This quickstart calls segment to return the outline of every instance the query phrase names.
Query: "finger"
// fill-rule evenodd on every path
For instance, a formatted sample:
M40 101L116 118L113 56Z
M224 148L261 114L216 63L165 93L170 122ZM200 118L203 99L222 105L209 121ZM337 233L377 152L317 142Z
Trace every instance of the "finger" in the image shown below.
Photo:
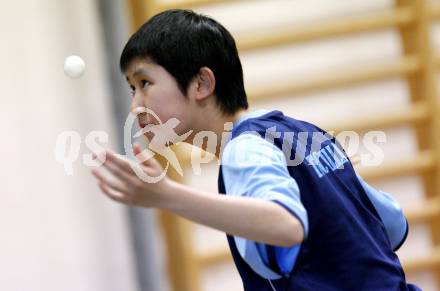
M97 160L102 163L104 163L106 159L106 152L105 150L98 153L94 152L92 152L92 158L93 160Z
M125 170L127 172L133 172L133 171L130 165L130 161L122 156L115 153L110 150L107 151L107 160L111 161L115 164L120 168Z
M139 184L139 180L141 173L145 171L144 170L140 165L135 163L136 162L131 161L124 157L116 154L110 151L109 152L108 159L106 159L110 162L111 162L121 170L120 176L126 179L126 181L132 184L133 185L137 185ZM110 165L112 164L107 164Z
M144 158L143 160L142 150L140 144L136 143L135 143L133 145L133 153L136 158L141 162L143 163L145 160Z
M94 168L91 172L100 182L105 184L107 185L113 189L120 192L125 193L127 192L127 189L126 185L119 180L115 179L112 179L104 175L99 171L95 169Z
M101 181L98 185L102 192L106 194L107 196L113 200L124 203L126 199L124 194L116 190L112 189L107 186L102 182Z
M147 149L143 150L142 149L139 143L134 143L133 148L133 152L135 156L139 162L140 163L146 166L149 166L149 161L154 155L154 153Z
M124 181L130 184L134 184L136 182L137 178L134 173L132 168L131 170L130 168L130 172L126 172L125 169L121 169L117 164L111 161L107 161L103 164L106 169L107 169L115 176Z
M135 156L141 153L142 151L141 147L139 143L134 143L133 146L133 151Z

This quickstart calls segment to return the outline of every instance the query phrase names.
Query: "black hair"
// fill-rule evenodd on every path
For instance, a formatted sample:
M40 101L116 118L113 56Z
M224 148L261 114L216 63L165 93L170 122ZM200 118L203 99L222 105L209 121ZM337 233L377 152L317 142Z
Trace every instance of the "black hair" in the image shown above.
M217 99L217 103L223 112L231 115L242 109L248 109L248 104L244 86L242 68L235 42L232 36L221 24L209 17L198 14L190 10L173 9L159 13L147 21L129 39L122 52L120 59L120 70L125 73L132 61L137 58L142 58L150 60L166 69L176 80L180 90L185 96L190 82L197 74L202 66L209 67L214 73L216 80L215 92Z

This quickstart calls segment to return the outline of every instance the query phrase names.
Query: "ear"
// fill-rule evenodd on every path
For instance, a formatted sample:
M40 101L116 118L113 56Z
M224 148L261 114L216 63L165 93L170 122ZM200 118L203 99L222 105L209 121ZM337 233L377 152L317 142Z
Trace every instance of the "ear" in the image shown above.
M215 76L211 69L207 67L203 67L201 68L200 68L199 72L195 78L195 100L198 101L202 101L204 100L213 94L214 94L215 88L216 83Z

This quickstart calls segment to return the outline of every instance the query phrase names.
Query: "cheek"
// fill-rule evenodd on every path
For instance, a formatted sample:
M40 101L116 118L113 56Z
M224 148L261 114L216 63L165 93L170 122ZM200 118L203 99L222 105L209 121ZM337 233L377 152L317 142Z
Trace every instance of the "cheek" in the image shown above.
M164 124L169 120L172 118L177 118L180 122L181 120L177 114L172 109L171 111L170 105L157 103L152 106L148 107L149 109L150 110L154 112L154 116L153 114L148 114L147 119L148 123L151 124L160 124L160 123Z
M154 96L151 100L151 108L160 118L163 123L172 118L176 118L182 122L183 114L186 107L185 96L182 95L180 91L169 89L167 90L163 90L158 94Z
M158 94L157 90L149 90L148 93L144 97L142 106L153 112L155 114L147 114L147 119L148 123L158 124L157 118L160 118L161 121L164 122L164 118L166 114L164 114L164 110L166 113L166 105L162 98L160 94Z

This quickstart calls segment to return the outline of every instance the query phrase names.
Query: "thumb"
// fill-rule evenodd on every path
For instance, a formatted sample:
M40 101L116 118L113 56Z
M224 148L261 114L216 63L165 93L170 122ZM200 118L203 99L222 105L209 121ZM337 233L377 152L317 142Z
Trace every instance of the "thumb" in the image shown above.
M142 151L141 147L139 143L134 143L133 146L133 152L135 156L136 156L142 152Z
M148 149L142 150L142 149L139 143L134 143L133 146L133 153L140 163L147 166L151 164L151 161L155 153Z

